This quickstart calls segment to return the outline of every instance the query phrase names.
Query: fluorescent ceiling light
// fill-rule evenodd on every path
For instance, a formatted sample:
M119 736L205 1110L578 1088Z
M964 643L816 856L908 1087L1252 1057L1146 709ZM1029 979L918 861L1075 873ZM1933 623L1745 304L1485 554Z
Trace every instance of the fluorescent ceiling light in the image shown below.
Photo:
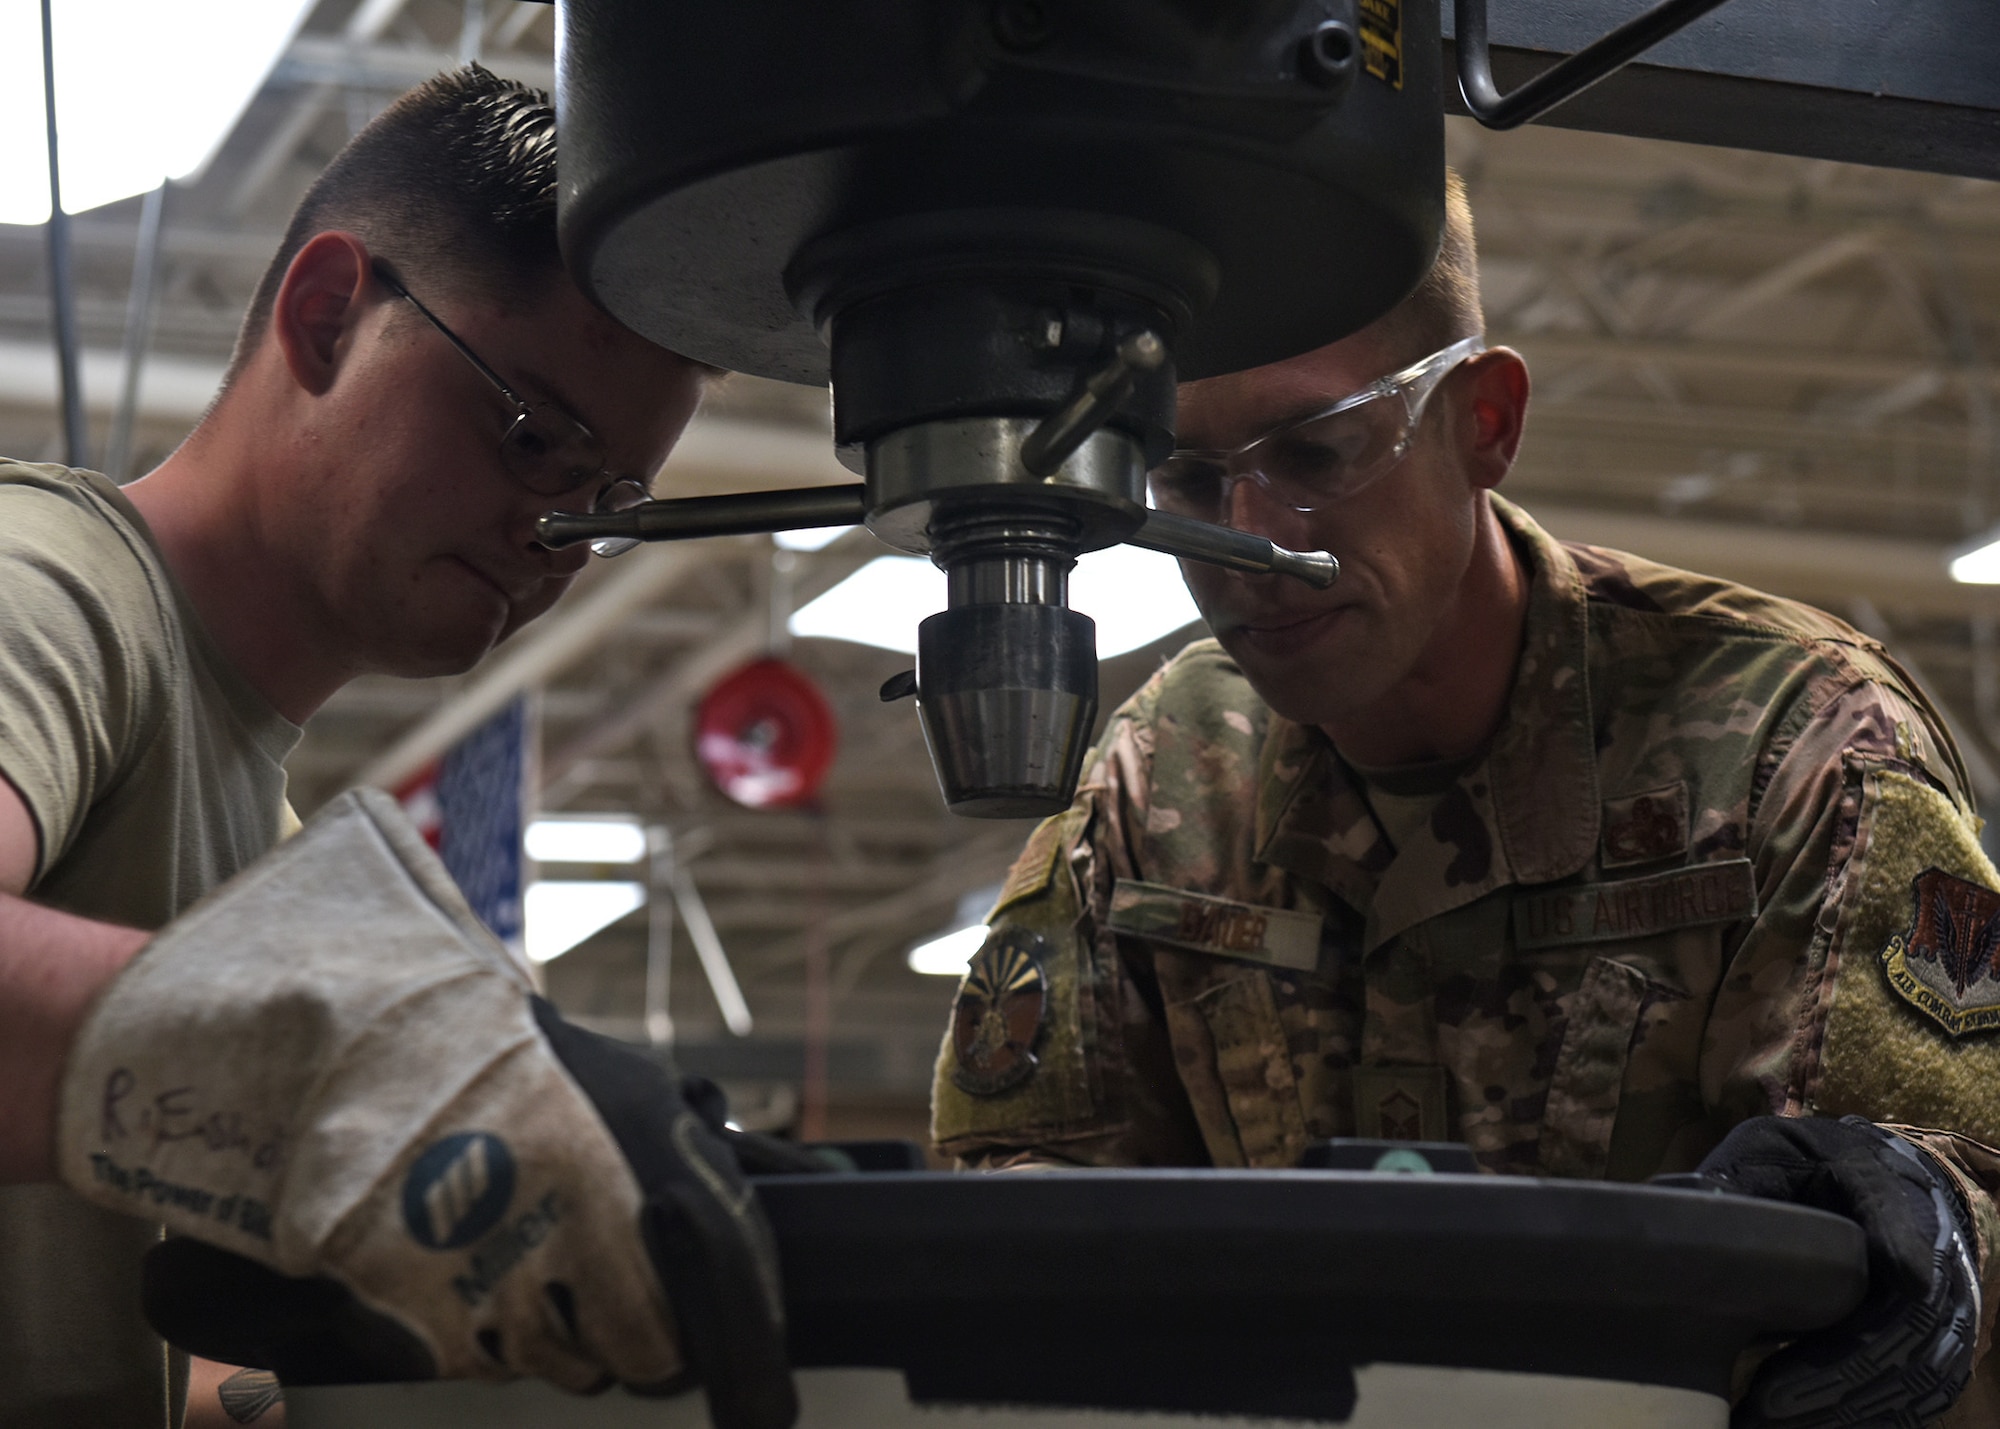
M917 622L945 607L945 576L923 558L884 555L875 559L843 581L792 614L787 626L794 637L839 639L906 653L915 653Z
M1096 622L1099 658L1108 658L1147 645L1200 618L1172 557L1123 544L1083 556L1070 577L1070 604ZM794 637L841 639L905 653L915 653L918 622L946 607L946 577L924 558L887 556L878 558L794 614L788 625Z
M984 942L988 929L982 924L954 931L911 948L907 956L909 968L921 974L958 977L963 975L970 960Z
M959 898L950 929L941 935L912 948L907 956L908 965L915 971L924 974L956 977L963 974L970 959L978 950L989 931L983 919L999 898L1003 885L996 883L969 890Z
M637 819L627 816L564 816L538 818L528 825L523 839L527 857L541 863L634 863L646 855L646 835Z
M75 213L157 188L163 179L186 179L202 168L227 136L296 32L312 0L205 0L193 7L152 0L53 0L52 20L64 208ZM47 156L39 6L31 0L0 3L0 223L39 224L48 218Z
M773 532L773 541L779 548L799 552L811 552L821 550L853 528L850 524Z
M1082 556L1070 578L1070 605L1093 619L1097 625L1097 645L1100 658L1112 657L1151 643L1200 619L1174 557L1128 545L1118 545Z
M647 892L643 884L631 882L545 880L530 884L524 896L525 952L532 961L545 964L644 904Z
M1951 560L1948 573L1954 581L1972 584L2000 584L2000 537L1989 536L1976 546L1961 553Z

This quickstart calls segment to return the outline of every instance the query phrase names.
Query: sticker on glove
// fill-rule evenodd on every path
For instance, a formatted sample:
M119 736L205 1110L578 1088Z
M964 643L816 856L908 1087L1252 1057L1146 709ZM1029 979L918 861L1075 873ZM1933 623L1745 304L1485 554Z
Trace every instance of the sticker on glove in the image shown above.
M504 1141L485 1132L466 1132L446 1137L427 1147L410 1167L403 1190L402 1205L407 1230L420 1245L440 1252L467 1246L497 1225L507 1212L515 1189L515 1163Z
M2000 1028L2000 893L1931 866L1912 881L1913 912L1909 929L1891 938L1881 955L1888 979L1901 996L1957 1036Z

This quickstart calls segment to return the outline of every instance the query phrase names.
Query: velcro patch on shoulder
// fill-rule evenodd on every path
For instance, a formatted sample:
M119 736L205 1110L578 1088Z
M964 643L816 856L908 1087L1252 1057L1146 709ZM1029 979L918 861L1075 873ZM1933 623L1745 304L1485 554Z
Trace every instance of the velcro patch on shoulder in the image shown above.
M1006 914L994 916L988 939L969 965L941 1045L933 1082L932 1136L941 1151L955 1156L981 1147L1041 1145L1101 1128L1096 1042L1101 978L1089 945L1078 929L1080 914L1072 878L1048 876L1057 869L1056 851L1072 845L1059 834L1047 836L1045 875L1035 890L1046 897L1017 896ZM1037 839L1070 816L1045 823Z
M1692 927L1731 923L1755 917L1759 908L1753 865L1747 858L1695 864L1663 873L1616 881L1524 891L1512 897L1512 921L1516 947L1536 949L1638 938Z
M1053 877L1061 855L1071 840L1067 836L1079 823L1073 811L1045 819L1036 827L1009 871L998 898L987 919L988 923L1014 904L1044 893Z
M1923 781L1893 769L1862 767L1857 847L1842 882L1840 914L1829 964L1833 981L1816 1082L1808 1091L1808 1111L1820 1115L1856 1114L1874 1121L1948 1130L1989 1144L2000 1138L2000 1105L1992 1091L2000 1082L2000 1028L1978 1016L1994 993L1982 941L2000 889L2000 876L1981 850L1972 823L1949 797Z
M1031 1077L1039 1063L1038 1046L1045 1027L1050 988L1042 965L1049 949L1047 940L1030 930L1014 927L993 932L971 960L954 1006L951 1037L955 1061L949 1074L960 1089L976 1096L993 1096Z
M2000 1028L2000 931L2000 892L1929 866L1912 881L1910 926L1890 939L1881 956L1890 984L1910 1003L1931 1016L1955 1036Z
M1197 892L1121 878L1115 884L1109 912L1109 925L1117 932L1187 950L1300 971L1311 972L1318 967L1323 920L1319 915L1235 901Z

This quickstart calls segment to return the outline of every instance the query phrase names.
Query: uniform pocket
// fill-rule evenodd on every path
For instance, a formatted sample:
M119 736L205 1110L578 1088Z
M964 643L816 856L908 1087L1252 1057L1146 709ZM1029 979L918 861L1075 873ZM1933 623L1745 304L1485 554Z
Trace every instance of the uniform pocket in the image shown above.
M1661 989L1637 968L1601 955L1589 963L1580 988L1564 1002L1565 1027L1551 1082L1539 1140L1541 1171L1554 1176L1597 1179L1604 1175L1627 1067L1642 1016Z
M1168 1003L1165 1009L1179 1070L1214 1165L1220 1166L1283 1167L1295 1166L1309 1140L1287 1038L1267 977L1253 974L1224 981L1185 1001Z

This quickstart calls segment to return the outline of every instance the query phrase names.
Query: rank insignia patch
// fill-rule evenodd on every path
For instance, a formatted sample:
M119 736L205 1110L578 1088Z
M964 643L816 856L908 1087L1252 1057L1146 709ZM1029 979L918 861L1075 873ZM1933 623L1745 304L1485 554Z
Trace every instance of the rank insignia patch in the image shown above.
M2000 893L1931 867L1913 880L1913 916L1908 930L1891 938L1881 956L1889 980L1901 996L1957 1036L2000 1028Z
M1046 940L1026 930L1011 928L989 938L973 958L955 1004L952 1029L955 1064L950 1075L959 1089L976 1096L996 1095L1026 1080L1037 1068L1036 1047L1046 1019L1049 989L1041 962Z
M1609 800L1603 806L1601 863L1607 868L1641 863L1684 855L1688 847L1688 789L1683 781L1671 785L1630 796Z

